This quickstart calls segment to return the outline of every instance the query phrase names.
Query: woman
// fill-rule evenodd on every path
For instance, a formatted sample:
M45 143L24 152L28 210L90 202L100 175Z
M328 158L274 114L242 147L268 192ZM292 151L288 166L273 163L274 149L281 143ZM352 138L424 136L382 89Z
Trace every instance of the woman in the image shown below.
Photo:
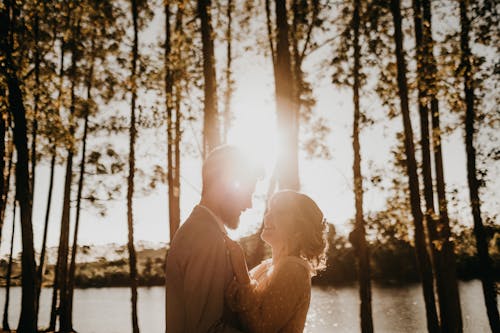
M228 288L226 296L229 307L238 313L242 322L249 333L272 332L303 332L307 313L309 307L311 291L311 278L317 270L324 267L326 247L326 225L321 211L314 201L306 195L293 191L287 190L276 193L272 198L268 212L264 218L264 228L260 237L272 247L272 259L266 260L249 272L244 257L243 251L239 244L227 238L226 241L235 274L235 279Z

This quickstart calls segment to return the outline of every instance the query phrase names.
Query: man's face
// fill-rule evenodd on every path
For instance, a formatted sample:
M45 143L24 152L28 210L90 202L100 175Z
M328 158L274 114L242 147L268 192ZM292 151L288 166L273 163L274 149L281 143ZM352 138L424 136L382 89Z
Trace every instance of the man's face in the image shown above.
M220 212L221 216L220 216L228 228L235 229L239 226L239 220L241 213L247 209L252 208L252 197L255 190L256 180L246 181L238 181L235 180L228 182L223 190L224 194L220 203L221 207Z

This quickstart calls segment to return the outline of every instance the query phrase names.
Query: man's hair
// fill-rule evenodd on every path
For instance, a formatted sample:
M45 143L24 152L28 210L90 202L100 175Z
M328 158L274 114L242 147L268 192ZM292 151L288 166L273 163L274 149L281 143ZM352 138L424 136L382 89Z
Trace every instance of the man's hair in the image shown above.
M234 146L230 145L221 145L211 151L203 163L202 170L202 195L215 183L219 181L228 181L232 179L238 181L253 181L263 176L263 170L254 164L243 154L241 150Z

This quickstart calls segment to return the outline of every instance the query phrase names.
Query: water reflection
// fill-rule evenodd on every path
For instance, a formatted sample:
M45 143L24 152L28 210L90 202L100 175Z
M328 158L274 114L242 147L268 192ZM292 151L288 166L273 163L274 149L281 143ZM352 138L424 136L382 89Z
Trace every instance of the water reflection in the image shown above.
M74 320L75 329L83 333L122 333L131 332L130 307L130 290L126 288L75 289ZM413 285L402 287L387 287L376 285L373 289L373 303L374 327L376 332L427 332L421 285ZM359 323L358 291L356 286L346 286L339 288L314 288L305 333L360 332ZM482 293L480 281L474 281L459 283L465 332L489 332L489 328ZM150 288L139 288L139 323L142 332L155 333L163 333L164 321L164 287L152 287ZM19 318L21 295L21 289L17 287L11 291L10 326L15 327ZM48 324L52 290L44 289L41 296L41 305L39 325L43 326ZM2 313L5 296L3 287L0 291L0 305Z

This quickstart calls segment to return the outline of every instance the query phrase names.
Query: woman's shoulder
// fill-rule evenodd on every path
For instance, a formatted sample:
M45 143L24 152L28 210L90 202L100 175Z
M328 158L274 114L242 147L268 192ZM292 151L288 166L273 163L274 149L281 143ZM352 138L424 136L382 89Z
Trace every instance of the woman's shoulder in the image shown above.
M299 276L307 276L308 280L312 276L313 270L310 264L305 260L299 257L293 256L287 256L280 259L276 266L276 271L282 271L288 274L293 274Z

